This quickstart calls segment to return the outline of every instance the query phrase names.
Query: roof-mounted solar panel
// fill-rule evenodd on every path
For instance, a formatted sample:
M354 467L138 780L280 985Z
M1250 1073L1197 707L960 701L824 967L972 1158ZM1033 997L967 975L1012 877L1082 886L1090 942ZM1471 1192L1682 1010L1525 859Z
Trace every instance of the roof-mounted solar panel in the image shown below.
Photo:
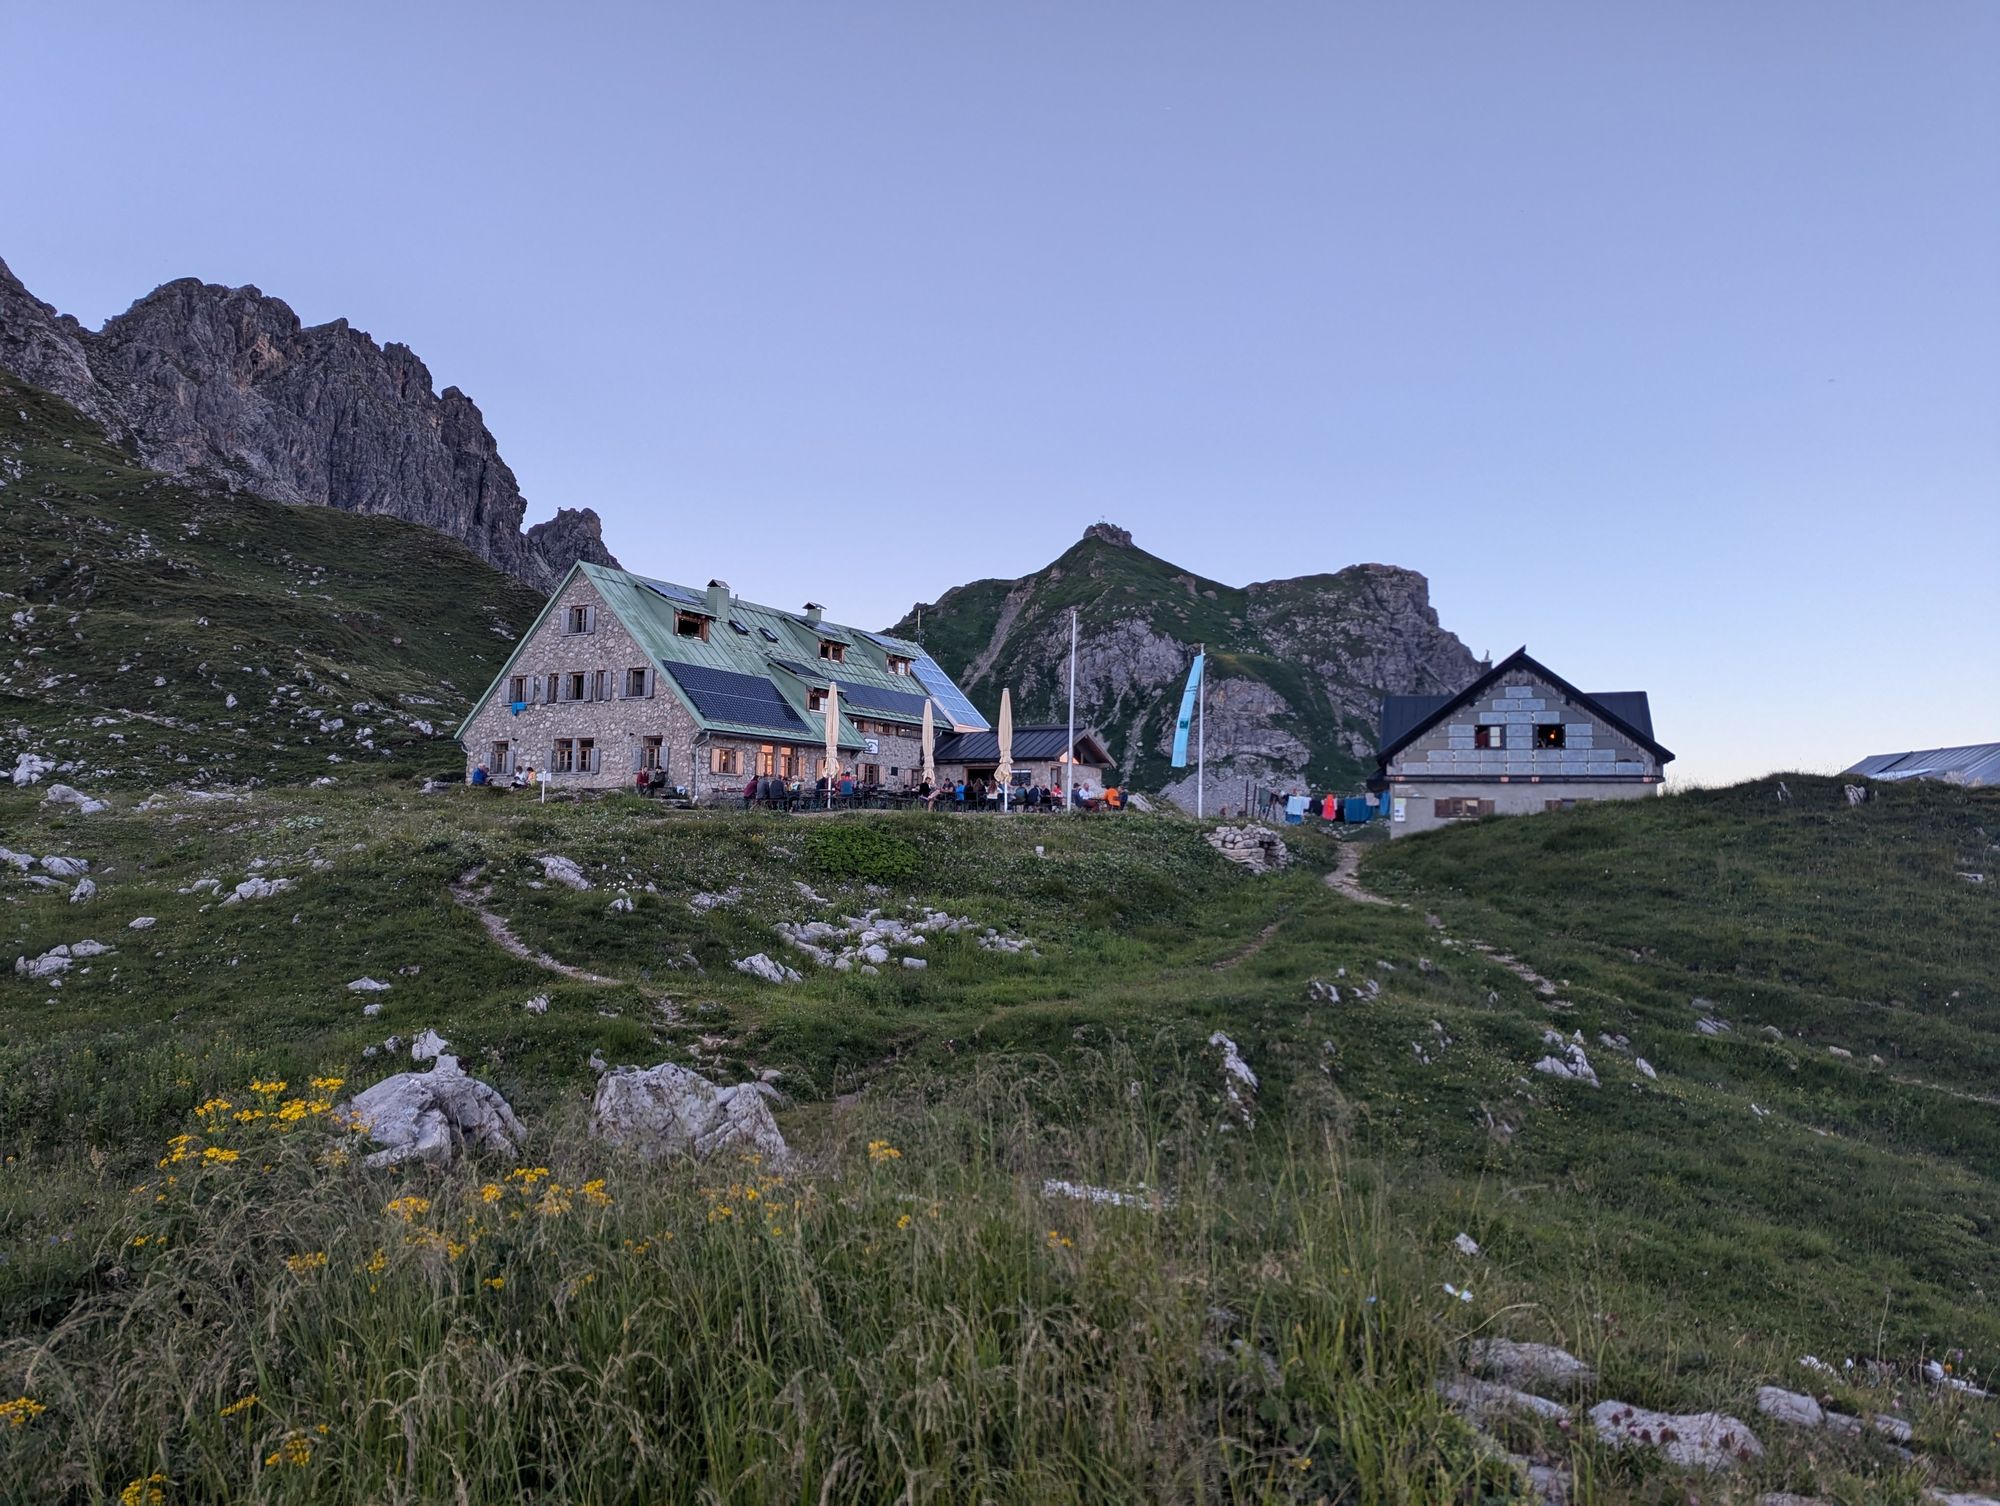
M671 583L640 576L634 576L646 587L664 598L687 604L701 604L706 600L703 596L688 589Z
M933 659L926 654L918 653L912 664L913 672L948 718L956 725L988 730L991 726Z
M722 670L707 666L666 661L663 666L705 719L808 737L812 731L770 681L763 677Z
M923 694L895 690L869 685L848 685L842 682L841 689L844 704L855 709L914 719L920 718L926 698Z

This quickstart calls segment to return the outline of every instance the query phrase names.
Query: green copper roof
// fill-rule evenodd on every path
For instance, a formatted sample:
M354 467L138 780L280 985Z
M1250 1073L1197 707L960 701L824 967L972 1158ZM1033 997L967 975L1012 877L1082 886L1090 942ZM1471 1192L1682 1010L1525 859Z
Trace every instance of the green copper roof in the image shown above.
M922 648L899 639L828 622L812 625L803 616L743 600L718 588L714 593L580 561L572 570L584 575L657 668L688 665L767 680L814 735L805 741L822 741L823 715L808 709L808 692L838 682L843 696L838 740L842 749L859 750L865 743L849 718L846 697L850 690L917 698L916 703L870 705L854 708L856 715L916 728L927 688L915 678L890 672L890 652L921 660ZM678 698L703 729L768 741L788 739L769 728L717 720L703 714L669 672L660 676L660 685ZM709 618L707 637L683 636L675 628L683 611ZM541 626L570 580L567 576L521 642L525 644ZM844 646L840 664L819 658L823 639ZM512 656L475 707L484 706L512 669ZM951 717L940 709L936 718L940 733L951 730Z

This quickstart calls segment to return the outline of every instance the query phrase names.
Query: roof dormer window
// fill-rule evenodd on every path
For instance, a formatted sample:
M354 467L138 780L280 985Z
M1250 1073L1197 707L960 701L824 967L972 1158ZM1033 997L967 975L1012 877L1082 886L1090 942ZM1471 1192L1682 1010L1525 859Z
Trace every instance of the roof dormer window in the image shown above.
M907 677L913 674L913 662L909 657L893 654L887 656L888 671L893 675Z
M707 640L710 620L702 614L686 611L676 612L675 623L675 634L680 637Z
M846 645L832 639L821 639L819 646L819 658L836 663L844 662Z

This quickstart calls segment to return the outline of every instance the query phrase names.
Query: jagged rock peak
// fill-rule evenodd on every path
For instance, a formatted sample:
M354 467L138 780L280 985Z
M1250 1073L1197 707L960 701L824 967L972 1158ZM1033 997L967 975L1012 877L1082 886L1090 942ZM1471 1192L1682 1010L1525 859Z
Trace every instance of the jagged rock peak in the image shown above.
M1106 522L1098 522L1087 527L1083 535L1083 540L1098 540L1117 547L1126 548L1134 547L1132 535L1129 530Z
M405 518L454 537L497 566L546 589L578 558L611 565L595 512L566 510L523 534L525 500L476 404L455 386L435 393L430 371L408 346L378 342L343 318L307 327L289 305L253 286L230 288L187 277L164 283L93 333L39 301L0 262L0 367L65 399L137 451L146 464L175 476L250 491L274 500Z

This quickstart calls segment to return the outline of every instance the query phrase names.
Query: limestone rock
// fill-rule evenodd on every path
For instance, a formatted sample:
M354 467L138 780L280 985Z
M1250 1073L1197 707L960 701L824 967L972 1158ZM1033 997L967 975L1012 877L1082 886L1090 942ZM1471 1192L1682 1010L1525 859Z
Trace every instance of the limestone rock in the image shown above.
M680 1156L703 1160L719 1153L755 1152L774 1162L783 1162L789 1153L764 1096L768 1089L760 1082L720 1087L692 1070L669 1062L646 1068L623 1066L608 1069L598 1082L590 1127L591 1136L651 1159Z
M50 786L43 799L43 805L67 805L75 807L81 814L93 814L109 808L105 801L88 796L68 785L59 783Z
M1259 1079L1242 1056L1235 1042L1223 1032L1218 1031L1211 1034L1207 1043L1220 1051L1224 1092L1233 1114L1247 1128L1254 1124Z
M588 891L592 884L576 863L564 856L545 854L537 858L547 879L576 891Z
M98 891L96 883L87 877L77 880L70 893L69 902L73 904L86 903L95 898Z
M29 786L39 781L43 774L54 768L53 762L29 752L24 752L18 755L15 766L11 773L12 782L17 787ZM4 321L0 321L0 328L4 328Z
M801 975L795 970L770 958L767 954L759 952L745 958L736 960L732 965L738 971L774 983L795 983L801 981Z
M151 929L157 922L156 917L148 916L138 916L128 923L128 929L135 930Z
M254 876L238 884L232 892L221 901L225 906L273 897L291 888L292 880L283 878L269 879L259 876Z
M415 1038L411 1045L411 1057L416 1060L442 1059L450 1048L450 1044L435 1029L427 1028Z
M71 880L80 878L86 874L90 866L87 860L72 857L51 855L43 857L40 861L40 866L51 876L58 879Z
M1477 1424L1511 1413L1528 1414L1559 1422L1567 1422L1570 1417L1569 1409L1559 1402L1502 1384L1470 1377L1458 1377L1438 1382L1438 1391L1452 1408Z
M388 1167L411 1160L441 1166L455 1161L467 1147L517 1153L526 1142L526 1129L500 1093L489 1085L463 1072L453 1056L439 1056L429 1071L397 1074L372 1085L336 1112L341 1122L383 1148L365 1157L368 1167Z
M1534 1070L1566 1080L1578 1081L1593 1087L1600 1086L1599 1080L1584 1051L1579 1033L1574 1039L1567 1039L1558 1032L1549 1030L1544 1032L1544 1043L1555 1046L1556 1053L1544 1057L1534 1064Z
M1467 1364L1475 1372L1519 1388L1535 1388L1565 1391L1592 1385L1596 1377L1591 1366L1558 1346L1496 1338L1473 1342L1467 1352Z
M1206 833L1206 839L1223 857L1256 873L1274 872L1289 866L1293 860L1290 850L1276 831L1259 825L1246 824L1239 826L1219 826Z
M390 990L393 985L375 979L370 976L364 976L346 984L347 991L361 993L385 992Z
M1608 1399L1591 1408L1588 1417L1598 1436L1612 1449L1644 1448L1658 1451L1668 1462L1682 1468L1728 1470L1763 1455L1763 1448L1749 1428L1737 1418L1714 1412L1674 1414L1653 1411Z

